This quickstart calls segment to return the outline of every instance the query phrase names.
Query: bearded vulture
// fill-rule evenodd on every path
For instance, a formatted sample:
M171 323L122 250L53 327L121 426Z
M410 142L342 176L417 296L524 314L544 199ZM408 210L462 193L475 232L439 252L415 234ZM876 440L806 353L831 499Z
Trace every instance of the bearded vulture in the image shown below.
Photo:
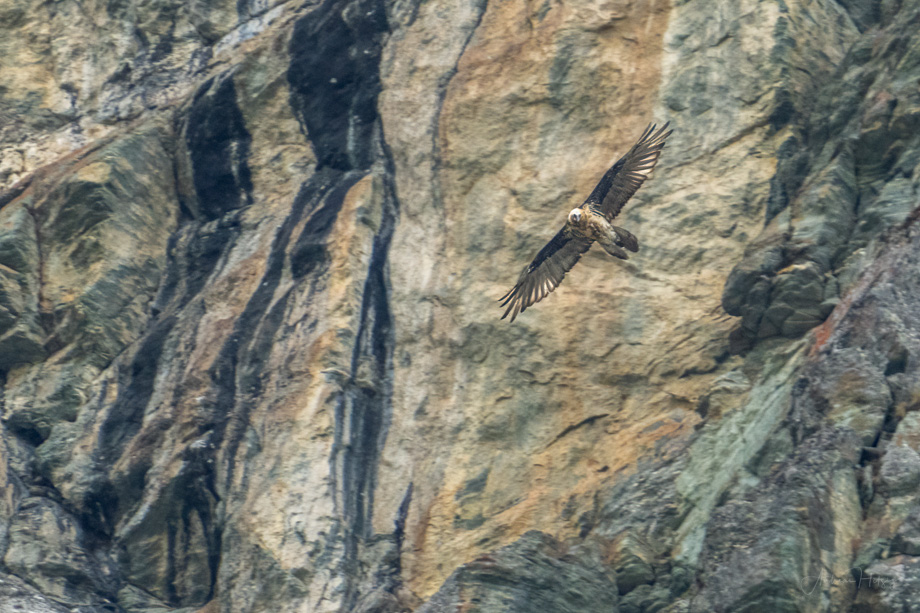
M634 146L608 170L582 205L569 213L566 224L523 270L513 288L500 299L502 308L507 306L502 319L511 314L512 323L517 314L544 298L560 284L565 275L596 240L611 255L624 260L629 259L625 250L638 252L638 240L629 231L611 224L624 205L642 185L654 167L671 132L667 130L669 123L665 123L656 133L654 124L650 124Z

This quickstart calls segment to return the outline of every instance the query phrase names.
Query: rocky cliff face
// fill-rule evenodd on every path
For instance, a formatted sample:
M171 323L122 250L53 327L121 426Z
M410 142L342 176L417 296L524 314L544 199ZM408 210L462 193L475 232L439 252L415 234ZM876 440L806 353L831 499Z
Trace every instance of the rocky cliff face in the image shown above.
M407 612L896 611L920 608L920 86L920 4L914 0L596 1L398 0L127 2L1 0L0 13L0 371L3 375L0 438L0 612ZM549 298L508 325L494 301L651 119L676 128L654 176L625 209L622 224L638 235L642 250L626 264L592 250Z

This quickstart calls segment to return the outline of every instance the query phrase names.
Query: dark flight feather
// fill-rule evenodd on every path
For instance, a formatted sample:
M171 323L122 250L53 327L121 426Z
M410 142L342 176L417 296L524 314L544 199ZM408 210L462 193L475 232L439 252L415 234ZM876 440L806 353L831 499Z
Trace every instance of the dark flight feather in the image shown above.
M582 255L590 248L592 241L572 235L567 228L563 227L548 244L543 247L531 263L524 268L515 286L506 294L500 298L502 307L508 306L502 318L503 319L510 314L512 323L518 313L545 297L559 285L567 272L576 264Z
M609 222L617 216L625 204L642 185L656 164L666 140L672 132L667 130L669 123L665 123L656 133L654 124L650 124L635 145L608 170L581 207L593 205L599 208Z

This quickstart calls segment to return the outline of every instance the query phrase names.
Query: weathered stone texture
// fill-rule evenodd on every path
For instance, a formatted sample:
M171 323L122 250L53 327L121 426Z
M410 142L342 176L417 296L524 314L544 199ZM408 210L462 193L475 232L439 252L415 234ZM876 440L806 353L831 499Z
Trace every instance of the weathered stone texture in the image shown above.
M649 1L325 0L321 2L0 2L0 611L436 613L442 611L883 611L916 609L920 547L920 302L920 92L920 4L913 0ZM670 121L675 130L653 176L621 214L642 248L628 263L591 251L551 296L508 326L494 302L648 121Z

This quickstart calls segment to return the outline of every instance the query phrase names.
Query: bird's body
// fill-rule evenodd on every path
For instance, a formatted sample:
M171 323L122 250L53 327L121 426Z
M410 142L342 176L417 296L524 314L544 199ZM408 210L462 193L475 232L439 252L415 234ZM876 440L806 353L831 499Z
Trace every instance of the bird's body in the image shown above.
M629 259L624 247L634 252L638 250L638 242L632 234L625 230L609 223L603 213L595 206L589 206L574 210L579 211L578 220L573 222L571 213L565 224L570 233L575 237L594 241L601 245L609 254L624 260Z
M521 312L547 295L560 284L565 275L595 241L611 255L624 260L628 259L627 251L638 252L638 240L630 232L611 223L628 199L637 191L654 167L670 133L667 122L657 133L653 124L649 126L634 146L608 170L583 204L570 212L565 225L522 272L515 286L502 299L502 306L506 308L503 319L511 313L511 322Z

